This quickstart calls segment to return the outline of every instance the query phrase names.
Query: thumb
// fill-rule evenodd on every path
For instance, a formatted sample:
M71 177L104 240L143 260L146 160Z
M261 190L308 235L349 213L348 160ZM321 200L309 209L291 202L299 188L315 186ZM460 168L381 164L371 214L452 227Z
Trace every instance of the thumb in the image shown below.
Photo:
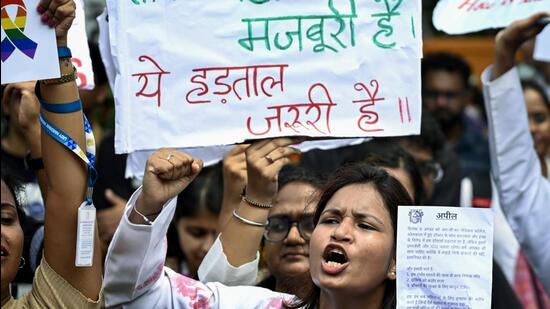
M105 192L105 197L109 203L113 204L111 205L126 204L127 201L121 197L114 193L114 191L110 189L106 189Z

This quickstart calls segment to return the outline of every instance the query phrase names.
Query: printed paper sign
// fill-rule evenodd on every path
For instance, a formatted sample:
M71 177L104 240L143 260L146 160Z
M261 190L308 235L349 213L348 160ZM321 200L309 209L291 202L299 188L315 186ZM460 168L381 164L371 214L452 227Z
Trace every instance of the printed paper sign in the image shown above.
M443 31L449 34L463 34L488 29L506 27L513 21L525 18L538 12L547 11L550 7L550 0L440 0L435 7L433 14L433 23L436 29Z
M82 0L75 0L76 8L76 16L68 33L68 45L73 55L72 60L73 65L76 67L78 75L77 84L79 88L90 90L94 88L94 75L90 55L86 30L85 27L85 19L84 4Z
M474 308L478 309L491 308L493 237L493 213L491 209L418 206L400 206L398 210L397 251L397 308Z
M122 1L108 0L108 6L111 53L117 72L114 90L116 103L116 132L115 143L117 153L156 149L160 147L190 147L231 144L245 140L281 136L356 137L419 134L421 112L420 85L421 29L420 1L395 1L317 0L296 2L288 0L258 1L253 0L211 1L192 0Z
M46 25L42 23L36 8L39 0L1 0L1 84L42 79L55 78L60 76L59 65L57 59L57 49L54 29L50 28Z
M537 35L535 42L535 47L533 57L536 60L550 62L550 25L547 25L542 32Z

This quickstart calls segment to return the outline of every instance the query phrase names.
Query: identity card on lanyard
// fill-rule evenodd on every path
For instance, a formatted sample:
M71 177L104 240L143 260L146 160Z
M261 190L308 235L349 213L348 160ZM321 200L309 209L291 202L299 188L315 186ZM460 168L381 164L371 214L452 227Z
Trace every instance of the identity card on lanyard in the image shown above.
M70 150L85 162L88 167L86 200L80 206L78 210L77 238L76 251L75 266L80 267L87 267L92 266L94 250L94 240L96 212L92 199L93 187L97 178L97 172L95 168L95 140L89 122L83 113L84 126L86 141L86 151L85 153L70 136L50 123L40 114L40 122L43 129L51 136Z

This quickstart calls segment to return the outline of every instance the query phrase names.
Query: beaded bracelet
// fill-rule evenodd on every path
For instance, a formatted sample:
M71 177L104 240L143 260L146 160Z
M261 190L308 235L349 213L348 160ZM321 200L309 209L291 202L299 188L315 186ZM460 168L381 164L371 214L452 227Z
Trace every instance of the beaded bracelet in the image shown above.
M60 76L62 77L52 79L40 80L40 83L44 85L61 84L71 82L76 80L77 76L77 72L76 67L73 66L73 72L69 74L65 75Z
M260 203L256 201L250 200L246 195L246 186L245 186L241 194L242 201L246 202L248 205L256 207L265 209L269 209L273 207L273 204L269 203Z

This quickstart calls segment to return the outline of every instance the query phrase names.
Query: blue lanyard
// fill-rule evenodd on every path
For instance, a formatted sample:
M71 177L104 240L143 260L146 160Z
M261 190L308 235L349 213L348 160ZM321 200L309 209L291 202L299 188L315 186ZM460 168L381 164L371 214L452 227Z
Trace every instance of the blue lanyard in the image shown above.
M87 164L88 170L86 200L88 206L92 204L93 187L97 179L97 172L95 168L95 140L89 122L83 113L84 128L86 139L86 152L84 152L74 140L66 133L52 124L41 115L39 117L42 128L53 138L73 152Z

